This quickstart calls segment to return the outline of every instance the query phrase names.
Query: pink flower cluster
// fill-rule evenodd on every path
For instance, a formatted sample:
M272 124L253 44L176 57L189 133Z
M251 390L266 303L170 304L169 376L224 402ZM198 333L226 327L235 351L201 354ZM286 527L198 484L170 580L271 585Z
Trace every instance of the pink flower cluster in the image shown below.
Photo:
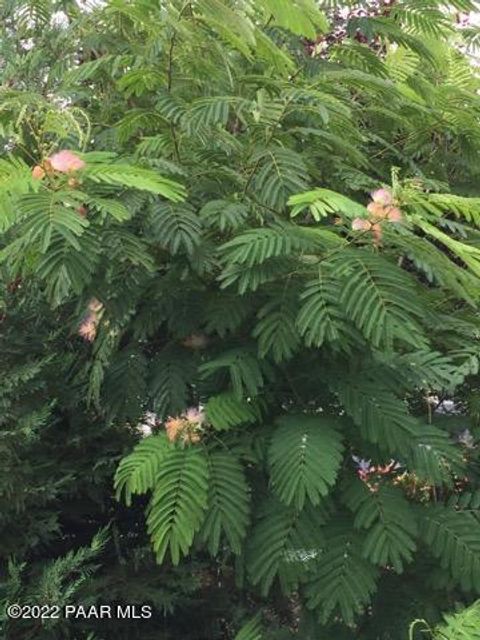
M41 165L36 165L32 170L32 177L40 180L44 178L46 174L52 174L53 172L64 173L68 174L85 168L86 164L81 158L72 151L68 150L62 150L45 159Z
M89 342L93 342L97 333L97 328L100 321L103 305L97 298L92 298L89 303L87 311L83 317L78 329L78 334Z
M391 191L382 187L371 194L372 199L367 208L370 215L366 218L357 217L352 222L352 229L355 231L370 231L373 236L375 244L379 244L382 236L382 225L384 222L397 223L401 222L403 218L401 210L396 206Z
M358 477L368 486L371 491L376 491L378 488L378 482L382 476L388 476L398 471L402 467L399 463L392 459L388 464L382 465L373 465L370 459L365 459L355 455L351 456L355 464Z
M168 439L172 442L180 441L185 444L192 443L196 443L200 441L203 428L206 418L202 408L191 407L177 417L169 417L165 424L165 428Z

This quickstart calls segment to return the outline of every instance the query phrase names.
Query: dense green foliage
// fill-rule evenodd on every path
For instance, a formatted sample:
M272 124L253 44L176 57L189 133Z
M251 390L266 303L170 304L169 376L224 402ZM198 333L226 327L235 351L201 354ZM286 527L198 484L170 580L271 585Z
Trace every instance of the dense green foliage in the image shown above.
M438 623L443 612L472 603L480 594L479 438L480 168L480 81L467 51L475 52L479 32L457 26L456 13L477 8L472 0L399 0L394 3L298 0L116 0L85 10L70 0L8 0L0 9L5 28L0 45L0 234L0 367L0 474L1 600L7 603L150 603L156 612L150 620L2 621L6 638L22 640L129 638L176 640L407 639L412 619ZM414 625L411 638L422 637L421 625Z
M422 631L434 640L456 640L462 638L470 640L476 640L480 635L480 602L478 601L470 606L455 614L450 614L445 616L445 620L432 629L424 620L416 620L411 624L409 637L412 638L417 627L422 626Z

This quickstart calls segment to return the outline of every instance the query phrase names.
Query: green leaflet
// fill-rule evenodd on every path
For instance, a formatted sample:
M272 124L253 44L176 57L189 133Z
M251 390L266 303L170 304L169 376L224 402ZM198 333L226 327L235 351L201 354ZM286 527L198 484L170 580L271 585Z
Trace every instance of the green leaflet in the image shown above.
M225 393L210 397L206 405L206 415L208 420L216 430L223 431L239 425L252 423L257 421L260 416L258 406L254 403L239 399L233 392L223 392Z
M352 623L356 615L363 610L375 590L378 571L359 554L362 543L362 537L350 531L346 532L345 528L331 529L325 545L325 551L321 556L315 571L306 588L307 607L317 611L321 621L325 623L333 614L340 614L343 620L348 623Z
M356 325L373 345L391 349L396 340L409 344L417 348L427 346L427 340L422 330L420 322L424 314L414 280L405 272L379 255L365 250L346 250L331 260L331 265L337 276L341 278L340 299L346 314Z
M318 505L334 483L342 458L343 447L336 422L333 418L310 415L293 415L281 417L278 421L279 426L273 434L269 452L270 481L273 490L284 504L295 506L300 511L308 500L314 505Z
M356 480L348 488L344 496L346 504L355 514L354 527L366 529L366 536L363 545L363 556L373 563L384 567L391 564L397 572L402 573L404 564L412 562L414 553L416 549L417 524L414 512L400 489L387 485L383 485L377 490L372 490L363 482Z
M199 369L202 376L206 378L226 372L230 380L234 394L240 399L247 395L255 396L265 383L265 377L272 371L265 365L260 364L253 354L246 349L232 349L222 354L206 363L201 365Z
M260 4L262 4L267 18L272 14L276 24L298 35L313 39L315 38L319 31L327 31L328 25L327 20L312 0L262 0Z
M128 187L148 191L155 194L161 195L166 198L177 202L183 200L185 195L185 191L183 187L174 181L161 177L151 170L124 164L115 164L107 165L91 163L87 165L84 174L87 179L97 182ZM88 163L88 155L86 159Z
M199 530L205 518L208 498L208 465L205 453L197 448L171 449L162 462L151 499L147 509L147 527L158 562L162 562L168 552L173 563L178 564L182 556L187 554L192 544L195 533Z
M162 464L172 447L165 434L162 434L148 437L140 441L132 452L121 461L117 469L115 477L115 486L117 498L118 500L124 492L126 505L131 504L131 494L143 494L155 487L158 473Z
M295 323L295 313L297 305L297 296L279 292L278 296L266 303L258 312L258 321L252 334L258 341L259 356L263 358L270 355L276 363L291 359L300 347L300 338Z
M323 543L321 528L326 519L326 511L320 507L308 507L301 512L285 506L271 497L261 508L251 536L249 540L247 552L247 569L252 582L259 585L263 594L267 594L276 578L278 578L284 590L289 593L310 573Z
M256 616L243 625L239 632L235 635L235 640L262 640L264 636L262 632L261 617L259 613Z
M230 549L237 554L241 553L242 545L246 535L249 521L250 501L249 488L245 479L243 467L233 454L221 451L213 451L208 455L209 475L208 504L205 519L200 532L200 537L207 545L208 549L213 556L218 554L221 540L225 539Z
M367 217L368 213L365 207L339 193L323 188L319 188L314 190L294 195L289 198L288 203L292 208L291 217L295 217L307 209L317 222L323 218L331 214L345 214L348 218L352 218L356 216L362 217Z
M473 513L458 511L447 507L437 506L431 506L421 512L421 534L431 553L441 560L443 566L448 568L456 582L464 589L478 591L480 587L480 536L478 520Z
M150 213L150 226L152 233L153 240L168 250L173 254L183 251L190 255L194 253L201 240L201 223L198 216L195 212L192 207L186 204L178 204L164 203L157 202L151 206Z
M331 343L347 349L351 340L351 331L348 326L347 317L338 299L340 283L332 268L327 265L320 265L315 278L307 282L304 289L300 295L301 305L296 320L296 324L299 331L304 338L306 345L320 347L325 343Z
M150 391L156 411L162 419L170 415L176 415L186 408L187 402L188 386L191 382L195 372L195 363L188 353L173 345L168 345L151 360L150 383Z
M444 616L445 620L443 624L437 626L434 631L434 640L455 640L459 638L467 638L470 640L478 640L480 637L480 602L478 601L467 608L454 614Z

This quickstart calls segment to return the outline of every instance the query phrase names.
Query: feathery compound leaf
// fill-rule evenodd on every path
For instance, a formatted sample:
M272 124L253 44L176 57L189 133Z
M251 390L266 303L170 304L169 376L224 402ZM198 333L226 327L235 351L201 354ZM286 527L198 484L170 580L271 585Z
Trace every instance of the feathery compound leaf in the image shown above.
M127 420L135 421L139 418L143 408L142 403L146 395L147 360L141 352L133 348L129 348L117 353L106 372L103 394L110 419Z
M390 452L402 455L409 451L409 443L415 435L417 424L409 414L406 405L389 391L383 388L378 383L370 382L368 379L364 380L359 375L339 380L332 380L330 386L338 395L342 405L361 431L362 437L376 444Z
M298 585L299 580L304 578L318 554L322 543L321 528L325 521L325 511L319 507L314 508L309 505L299 513L272 498L262 506L259 521L254 525L249 544L247 556L247 569L253 584L259 584L264 596L268 593L277 575L284 591L289 592Z
M207 420L211 423L214 428L218 430L227 430L232 427L256 422L260 418L260 413L257 406L251 402L238 398L233 392L225 392L219 395L211 397L208 401L205 408Z
M138 96L161 87L164 83L164 76L157 69L153 68L144 67L130 70L121 77L117 82L118 88L128 97L133 95Z
M352 624L355 616L364 610L376 588L376 581L379 571L359 554L363 543L363 537L350 531L340 530L327 538L326 551L321 555L313 578L306 587L307 606L318 611L320 620L325 623L335 615L340 615L345 623Z
M221 288L223 289L235 283L239 294L242 295L247 292L254 292L264 284L284 278L299 264L295 261L290 261L280 258L273 258L268 260L263 264L255 265L251 267L246 267L245 265L232 263L227 265L223 270L218 279L221 281Z
M261 614L257 614L256 616L249 621L244 625L242 627L236 635L234 640L262 640L264 636L263 635L261 620Z
M368 45L360 44L356 42L344 41L332 50L332 60L336 60L351 67L360 69L361 71L368 72L376 76L383 77L388 77L388 71L382 59L378 56L377 52L372 50Z
M202 208L199 213L201 220L208 226L212 228L218 228L222 233L226 231L234 231L243 225L248 217L249 213L248 207L240 202L219 199L208 202Z
M75 250L80 250L80 245L78 239L89 225L89 221L78 215L76 208L83 202L78 195L64 191L44 191L37 193L27 194L20 197L17 202L18 211L17 218L24 219L22 225L24 231L28 233L28 238L30 243L38 242L42 253L46 252L52 243L52 238L57 234L61 235Z
M263 387L265 374L270 370L261 364L249 349L232 349L202 365L199 368L200 373L206 378L225 371L228 373L234 394L240 399L246 396L254 396L258 394L259 389Z
M131 505L131 494L143 494L154 487L156 483L156 479L162 463L173 445L167 439L166 434L162 434L148 437L140 441L129 455L122 459L116 471L114 484L116 491L117 500L119 500L124 491L125 497L125 501L127 505Z
M437 209L439 217L443 214L449 214L453 213L457 218L464 219L478 227L480 226L480 198L469 198L451 194L446 194L432 193L425 197L417 197L420 204L424 204L424 206L428 207L428 211L433 212Z
M433 52L425 43L425 38L417 37L409 34L406 30L401 28L389 19L381 17L366 17L362 18L357 18L350 20L349 27L349 32L354 33L357 28L370 34L377 34L390 42L393 42L412 51L424 60L435 66L438 62Z
M253 162L257 163L258 168L253 183L255 191L260 197L264 205L280 210L284 208L290 195L304 190L307 186L308 172L307 167L301 155L290 149L278 147L274 147L267 150L263 150L253 158Z
M221 246L223 264L230 265L234 263L249 266L260 264L273 257L286 256L305 250L316 248L313 240L299 229L292 225L280 227L253 229L243 233Z
M456 240L451 234L446 233L418 216L411 217L415 223L424 233L440 242L453 254L459 258L477 277L480 276L480 250L477 246Z
M151 380L150 387L156 413L162 418L179 413L186 408L187 402L188 389L193 380L196 373L196 365L190 353L174 346L168 346L151 360Z
M37 264L37 275L46 282L46 294L54 306L58 306L73 292L78 295L90 281L99 260L100 246L98 239L92 229L87 229L78 239L79 249L74 249L71 244L58 234L54 234L48 251L40 258Z
M476 511L480 509L480 489L475 490L477 491L471 492L467 492L460 494L453 494L449 497L448 502L448 507L454 507L458 510L469 510Z
M402 573L404 562L411 562L416 548L415 539L417 532L417 524L414 514L411 510L409 504L400 489L383 484L377 491L373 491L364 483L356 479L348 488L344 496L346 504L355 514L354 527L368 529L363 546L363 556L375 564L385 567L391 563L398 573Z
M154 263L153 258L149 251L149 248L145 241L125 228L121 227L106 230L102 236L103 247L107 254L110 261L128 262L134 265L140 265L148 271L154 271Z
M216 333L222 338L238 329L251 312L251 306L250 302L246 296L229 295L225 294L221 295L215 294L206 302L206 314L207 322L205 328L208 333Z
M478 601L462 611L449 615L444 615L445 623L436 627L434 633L434 640L480 640L480 601Z
M82 172L83 176L95 182L121 186L147 191L164 197L175 202L183 201L186 194L185 189L181 184L163 177L153 170L126 164L114 164L88 163L88 153L86 156L87 166Z
M345 315L342 307L339 303L340 283L332 269L325 265L319 267L317 277L313 280L307 282L305 289L300 296L302 303L296 319L296 323L300 334L304 337L306 345L320 347L325 342L338 344L342 346L348 346L348 329Z
M22 194L26 194L32 190L33 184L30 170L23 160L11 157L7 159L0 159L0 231L4 232L21 217L21 213L16 205L16 197Z
M398 372L399 376L406 376L408 382L429 391L435 390L439 391L452 389L463 381L462 373L457 364L454 363L450 357L443 355L436 351L423 351L419 351L403 354L393 359L390 364Z
M405 272L379 255L362 250L346 250L329 262L342 280L340 299L344 306L346 315L351 318L369 341L375 346L382 346L391 349L396 340L418 347L426 346L426 339L422 333L419 321L424 315L424 308L415 289L413 279Z
M215 451L208 454L209 475L208 504L205 519L200 532L201 539L206 542L210 553L217 556L223 536L232 551L237 555L241 552L242 544L246 534L249 518L250 502L249 489L245 479L243 467L235 456L228 452L220 451Z
M200 241L201 235L201 223L193 208L187 204L173 204L161 202L155 202L150 209L150 220L153 240L158 242L173 254L183 250L189 255L193 254Z
M415 471L419 478L434 484L451 483L452 473L462 473L463 464L460 450L454 446L447 434L433 426L423 424L409 413L406 403L395 396L390 390L383 387L380 383L369 380L368 374L364 372L363 379L360 375L331 381L331 388L337 393L346 412L360 429L362 437L401 459L411 471Z
M407 640L406 618L437 617L441 604L468 601L460 587L480 589L479 477L480 367L480 77L472 55L480 37L463 13L477 10L478 0L6 0L0 3L0 77L0 428L0 530L6 532L3 555L17 558L11 580L1 581L14 601L27 602L50 586L68 602L81 580L87 601L103 590L114 600L150 602L167 613L178 604L191 615L190 625L174 615L147 623L144 636L197 637L229 636L256 613L254 600L265 599L265 637L319 640ZM110 503L108 475L124 447L128 448L114 475L116 496L134 506L116 512L123 563L105 562L98 582L83 583L92 566L78 563L73 536L68 554L49 563L47 556L66 542L58 525L74 508L76 515L97 519L90 506ZM212 601L206 598L207 616L189 605L198 588L210 586L220 568L226 597L213 604L219 619L231 619L222 630L211 625ZM136 511L145 500L148 530L163 571L151 571ZM435 394L456 402L453 416L429 408ZM261 640L258 617L239 633L236 640ZM128 445L134 431L148 433L156 422L166 429ZM87 635L103 638L99 624L90 620Z
M235 12L219 0L200 0L198 3L198 8L202 15L202 19L214 30L230 45L242 52L246 57L250 57L251 53L251 47L255 47L256 37L255 27L246 13Z
M256 325L252 334L258 341L258 351L261 358L270 355L276 363L290 359L299 348L300 340L295 324L295 311L298 303L296 295L289 295L278 292L278 296L271 300L260 309L258 313L259 320Z
M427 2L418 4L418 0L402 0L399 6L393 7L391 16L394 20L412 33L416 33L433 38L442 38L452 27L451 22L439 6L438 8Z
M120 222L127 220L131 217L131 213L123 203L113 199L107 198L90 197L86 194L83 195L83 200L86 204L102 213L105 213L111 216Z
M341 463L343 446L334 419L320 416L298 414L283 417L278 420L279 426L274 433L269 450L270 481L274 491L286 505L293 505L301 511L307 499L314 505L318 505L334 483Z
M437 485L452 485L454 475L461 476L465 474L465 462L463 458L461 449L451 440L448 433L431 425L418 424L415 435L411 441L409 450L405 456L406 463L410 469L414 470L419 479Z
M368 211L364 206L354 201L343 195L325 188L319 188L314 190L293 195L288 199L288 205L292 207L291 217L295 217L307 209L315 220L319 221L323 218L331 214L343 214L350 218L358 216L363 218L368 217Z
M171 449L163 460L157 476L155 489L147 509L147 527L159 564L163 561L168 550L174 565L178 564L182 555L187 554L192 544L195 533L199 530L204 520L208 496L208 465L206 455L201 449L191 448Z
M318 31L328 31L328 23L326 17L320 12L316 3L312 0L261 0L267 19L271 13L274 18L274 23L300 36L304 36L313 40L318 36Z
M473 590L480 593L480 528L478 520L473 514L463 511L456 511L447 507L437 506L430 506L421 510L421 533L432 554L436 557L441 559L442 566L449 569L453 577L462 588L468 591Z
M183 116L182 123L189 135L196 133L200 128L211 127L219 125L224 127L227 123L231 106L239 102L239 99L234 96L214 96L216 97L202 98L194 101L188 110Z

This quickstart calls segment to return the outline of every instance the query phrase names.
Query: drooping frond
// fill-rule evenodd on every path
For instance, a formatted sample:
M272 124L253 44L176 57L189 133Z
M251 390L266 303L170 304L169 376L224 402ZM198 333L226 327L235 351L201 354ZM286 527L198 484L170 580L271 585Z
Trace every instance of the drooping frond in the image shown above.
M318 505L334 483L342 457L342 448L341 438L334 420L329 418L311 415L284 416L278 420L278 427L273 435L269 451L270 480L273 490L284 503L301 511L307 500L314 505Z
M150 192L164 197L175 202L183 200L185 196L185 190L183 186L176 182L163 177L152 170L127 164L113 163L111 155L108 159L112 163L100 162L96 162L96 154L86 154L85 159L87 164L84 172L85 178L97 183L102 183L114 185L118 185Z
M247 569L253 584L259 584L263 594L267 594L277 576L286 591L294 589L310 570L322 544L321 527L325 521L325 511L320 507L308 507L299 513L272 498L267 504L263 505L260 515L260 520L256 523L248 545Z
M307 209L317 222L331 214L343 214L351 218L356 216L363 217L367 217L367 211L365 207L347 197L342 194L323 188L319 188L314 190L294 195L289 198L288 204L292 207L291 216L295 217Z
M239 398L250 395L255 396L259 390L263 387L265 379L265 374L268 370L259 363L252 353L245 349L232 349L211 360L200 367L201 374L206 378L223 373L227 373L234 393Z
M156 478L156 484L147 511L147 527L158 562L162 562L168 551L174 564L178 564L181 557L189 551L195 534L200 528L204 520L208 502L208 480L209 474L207 457L200 449L192 448L170 450L163 460Z
M352 623L355 616L364 610L376 588L377 569L363 558L360 551L363 543L362 537L353 533L340 530L331 532L331 536L327 538L325 550L320 557L311 580L306 588L307 606L318 613L320 620L324 623L335 615L340 614L345 622Z
M302 303L296 319L296 323L299 331L304 338L306 345L320 347L325 343L347 347L350 341L347 317L343 307L339 302L340 282L330 265L320 265L315 278L307 282L304 290L300 296Z
M386 485L381 486L378 490L372 490L364 483L357 479L348 489L345 495L345 502L355 514L354 527L367 529L362 549L363 556L373 563L385 567L391 565L399 573L403 571L404 563L412 562L416 546L417 524L415 514L400 489Z
M456 511L448 507L436 506L430 506L422 512L421 521L421 530L422 536L429 549L430 553L441 560L442 565L448 569L455 580L462 588L468 591L473 590L480 591L480 533L477 518L471 513L464 511Z
M296 296L280 294L280 297L269 301L258 312L258 321L252 334L258 341L259 357L270 356L277 363L291 358L300 346L300 338L295 325L295 314L297 303Z
M233 393L228 391L221 394L210 397L206 405L206 413L208 420L215 429L222 431L244 424L249 424L255 422L259 419L259 413L258 408L255 403L240 399Z
M159 202L152 205L150 213L150 225L152 232L152 239L168 250L173 254L184 251L188 254L193 254L200 241L201 233L201 223L191 206L184 204L177 204L161 203Z
M188 389L195 372L195 363L186 351L172 345L162 350L151 362L151 377L150 388L155 409L159 416L164 417L177 414L186 407L188 399Z
M343 278L343 284L340 295L340 299L344 306L345 312L373 345L391 348L395 340L399 340L418 348L426 344L426 339L423 335L420 323L423 313L419 298L412 279L403 271L380 256L367 251L346 251L339 256L332 259L331 264L336 275Z
M208 455L209 475L208 502L207 509L200 535L212 555L218 555L221 542L224 536L230 548L236 554L241 553L243 541L246 535L250 508L249 491L242 466L235 456L227 452L219 451L213 451Z
M146 438L140 441L132 452L122 460L117 469L115 477L115 487L118 499L124 493L126 505L131 504L131 494L143 494L154 488L161 465L172 446L164 433Z
M109 418L115 418L119 420L137 420L142 412L142 400L145 396L147 385L147 361L141 352L133 349L127 349L116 354L106 371L103 391L108 399L106 402Z

